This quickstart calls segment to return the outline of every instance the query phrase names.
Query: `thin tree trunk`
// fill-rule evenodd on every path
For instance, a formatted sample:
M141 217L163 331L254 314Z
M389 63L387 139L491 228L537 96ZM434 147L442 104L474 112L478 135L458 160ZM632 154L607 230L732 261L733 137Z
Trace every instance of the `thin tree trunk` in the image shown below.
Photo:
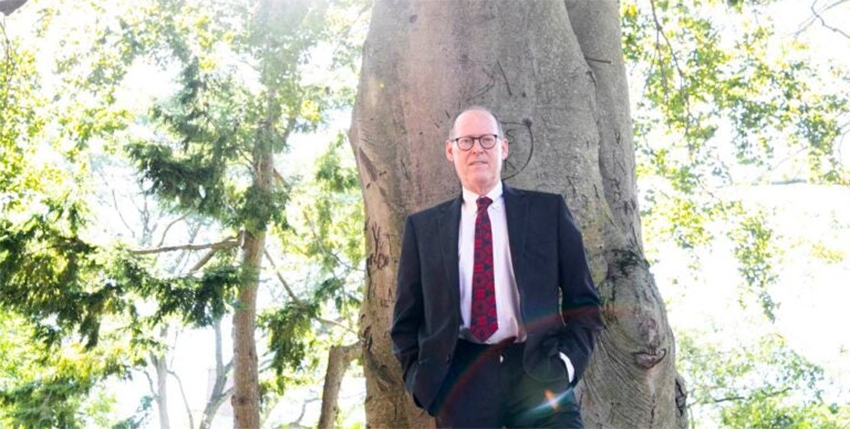
M256 301L266 233L264 227L262 231L246 231L244 235L242 271L243 281L238 300L239 305L233 317L234 377L234 393L231 399L234 413L234 429L260 429L260 415L258 369L258 359L255 340L256 308ZM256 182L261 189L271 190L273 165L271 146L268 142L261 142L255 157Z
M563 194L582 231L593 276L603 299L606 326L577 394L586 426L596 428L649 427L672 428L685 426L683 386L675 371L675 346L662 301L643 255L634 176L634 154L616 0L455 1L377 0L365 48L363 66L350 137L359 168L366 212L367 278L361 321L364 369L367 379L366 419L369 427L422 427L431 423L404 393L399 366L392 355L388 334L395 291L395 278L403 219L409 214L458 195L460 189L454 171L445 159L444 146L453 116L461 108L475 104L489 106L499 116L512 147L502 176L513 186Z
M320 429L333 429L338 410L338 394L345 374L351 363L358 356L361 346L359 342L346 346L332 346L329 352L327 369L324 382L321 411L318 427Z
M209 429L220 406L228 399L233 392L233 388L225 390L227 383L229 370L232 366L232 362L225 365L223 361L222 344L221 319L217 319L214 324L215 340L215 353L216 365L215 380L213 388L204 410L200 425L200 429Z
M169 375L164 352L161 356L151 352L150 359L156 371L157 382L156 393L156 402L160 425L160 429L170 429L170 420L168 410L167 379ZM164 342L167 337L167 327L160 327L160 337Z
M156 371L157 383L156 402L160 425L160 429L170 429L170 420L168 412L167 380L168 374L164 356L159 356L152 354L151 359Z

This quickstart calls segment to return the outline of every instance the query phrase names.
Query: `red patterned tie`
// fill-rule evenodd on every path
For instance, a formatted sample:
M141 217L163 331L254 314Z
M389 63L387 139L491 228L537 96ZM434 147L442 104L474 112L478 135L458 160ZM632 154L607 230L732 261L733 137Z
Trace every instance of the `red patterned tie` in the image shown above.
M475 232L474 261L472 286L471 332L473 336L483 343L498 329L498 322L496 308L493 261L493 244L491 226L487 208L493 201L486 197L479 197L477 201L478 210L476 219Z

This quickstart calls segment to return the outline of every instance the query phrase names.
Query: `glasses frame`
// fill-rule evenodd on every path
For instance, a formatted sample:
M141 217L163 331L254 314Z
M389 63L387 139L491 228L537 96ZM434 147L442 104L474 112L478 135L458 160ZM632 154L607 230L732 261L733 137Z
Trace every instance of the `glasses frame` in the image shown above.
M491 149L496 146L499 140L500 136L497 134L491 133L487 133L489 134L484 134L477 137L471 136L462 136L451 140L457 145L457 147L463 151L468 151L472 149L477 141L483 149ZM465 147L460 144L460 140L468 138L472 139L472 143L469 147ZM491 136L494 138L493 144L489 146L485 145L482 139Z

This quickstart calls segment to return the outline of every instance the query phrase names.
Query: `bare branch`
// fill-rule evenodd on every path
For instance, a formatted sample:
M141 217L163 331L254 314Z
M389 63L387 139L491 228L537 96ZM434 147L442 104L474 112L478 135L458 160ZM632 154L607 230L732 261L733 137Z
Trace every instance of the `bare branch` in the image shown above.
M167 368L167 373L174 377L177 381L180 392L188 415L189 421L189 427L194 427L194 422L193 417L187 396L186 396L182 381L178 374L171 370Z
M715 403L715 404L724 402L748 400L757 396L762 397L772 397L780 395L787 392L792 389L789 387L781 390L764 394L760 394L756 393L749 396L734 396L719 398L710 398L710 401L705 401L700 403Z
M185 219L189 215L185 214L184 215L174 220L168 224L165 228L163 232L160 240L158 244L157 243L157 247L161 247L163 245L166 238L167 234L172 226L181 221Z
M300 300L280 273L273 259L270 255L266 249L264 249L264 254L269 262L275 274L280 282L283 286L289 296L294 302L300 306L306 305Z
M287 292L290 298L300 307L304 307L307 305L301 300L300 300L280 273L275 264L268 251L264 249L264 253L272 268L276 276ZM359 337L358 332L355 330L339 322L318 317L314 319L324 324L339 327Z
M344 261L334 252L326 248L323 242L319 237L315 230L315 226L309 216L305 214L304 217L307 222L312 234L314 238L314 242L318 244L318 245L324 253L331 255L339 264L346 268L350 271L356 271L365 272L365 270L352 266Z
M153 381L149 373L145 370L146 371L142 371L148 382L150 393L151 391L152 397L154 397L155 398L159 396L155 388L154 389Z
M817 20L819 20L822 26L832 31L840 34L849 40L850 40L850 35L839 29L828 25L818 11L814 7L813 3L810 9L811 9L812 13ZM839 2L829 7L833 7L836 5L841 3Z
M285 179L283 177L277 170L278 169L273 169L273 171L274 177L279 184L285 187L288 187L289 185Z
M191 251L209 249L213 249L217 250L228 249L238 246L240 242L238 238L234 237L217 243L199 244L191 244L172 246L161 247L150 249L140 249L131 251L131 253L139 255L160 253L184 250L187 251Z
M116 194L114 189L111 189L111 194L113 202L113 205L118 215L120 220L130 233L131 237L135 239L135 231L129 225L125 219L118 205Z
M686 119L684 126L684 134L686 137L689 133L690 122L692 118L689 95L685 86L686 85L687 77L680 65L678 57L673 47L671 42L665 33L662 25L657 15L655 0L650 0L651 11L656 30L656 50L660 52L660 44L659 37L663 38L670 52L670 54L681 81L679 91L683 93L683 99L685 106ZM664 73L664 67L661 66L662 73ZM690 143L688 143L689 149L692 149ZM666 79L662 79L662 82L666 82ZM665 88L666 91L666 83Z
M850 0L838 0L824 7L817 11L814 11L819 0L815 0L811 5L810 8L813 12L813 15L811 16L802 23L798 29L793 35L798 36L820 18L821 22L823 22L821 15L835 7L847 2Z
M188 271L189 274L193 274L199 270L210 261L215 254L220 249L212 248Z

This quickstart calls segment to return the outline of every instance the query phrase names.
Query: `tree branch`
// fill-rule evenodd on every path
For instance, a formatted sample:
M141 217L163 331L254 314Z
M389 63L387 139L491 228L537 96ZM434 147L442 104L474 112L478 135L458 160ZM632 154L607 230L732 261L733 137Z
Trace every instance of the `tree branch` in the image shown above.
M689 133L690 122L692 118L690 107L689 96L685 86L687 80L686 75L680 65L678 58L670 40L664 32L663 26L657 16L655 0L650 0L651 11L656 30L656 51L660 52L660 43L659 36L663 38L670 52L670 54L681 81L679 89L683 94L683 99L685 106L686 119L684 126L684 134L686 137ZM662 82L665 83L665 91L666 89L666 79L662 79ZM661 65L662 73L664 73L664 66ZM691 144L688 143L689 149L691 149ZM659 56L659 64L661 60Z
M189 427L194 427L194 422L193 417L189 403L183 386L182 381L178 374L171 370L167 368L167 373L173 376L177 381L180 392L188 415L189 421Z
M323 242L315 231L315 227L312 221L309 216L305 213L304 217L307 222L315 241L323 252L330 255L341 265L351 271L356 271L365 272L365 270L352 266L345 262L334 252L326 248Z
M826 28L840 34L849 40L850 40L850 35L839 29L828 25L818 11L817 12L815 8L813 3L810 8L815 18L820 21L821 25ZM842 2L839 2L829 7L833 7Z
M118 214L120 220L130 233L131 237L135 239L135 231L130 227L128 223L125 219L119 207L117 200L116 194L114 189L111 189L111 194L113 202L113 206ZM104 180L106 179L101 175Z
M160 240L158 244L157 243L157 247L162 247L166 238L167 234L171 227L180 221L184 220L187 216L187 214L185 214L174 220L168 224L165 228L163 232Z
M223 364L222 341L221 318L218 318L213 325L215 334L215 342L216 376L213 388L204 410L202 419L200 429L209 429L216 414L221 405L233 394L233 387L225 389L227 381L227 375L232 367L233 361Z
M307 305L301 300L300 300L280 273L276 265L267 250L264 249L264 253L272 268L276 276L287 292L290 298L300 307L304 307ZM316 317L316 320L324 324L339 327L353 334L359 338L358 332L351 328L339 322L319 317Z
M765 395L754 394L747 396L734 396L719 398L710 398L710 401L699 402L703 404L710 402L715 404L724 402L735 401L749 400L753 398L758 396L765 397L772 397L780 395L786 393L792 389L788 387L781 390L764 394Z
M815 8L819 0L815 0L811 5L810 8L813 12L813 16L810 17L803 22L798 29L793 35L798 36L820 18L821 22L824 22L820 15L822 14L837 6L838 6L850 0L838 0L828 5L816 12L815 13Z
M215 248L212 248L190 269L188 273L191 274L195 273L208 263L219 249Z
M217 250L228 249L238 246L240 241L237 236L217 243L199 244L196 245L192 244L160 247L151 249L140 249L131 251L131 253L138 255L162 253L167 252L184 250L191 251L209 249L213 249Z

